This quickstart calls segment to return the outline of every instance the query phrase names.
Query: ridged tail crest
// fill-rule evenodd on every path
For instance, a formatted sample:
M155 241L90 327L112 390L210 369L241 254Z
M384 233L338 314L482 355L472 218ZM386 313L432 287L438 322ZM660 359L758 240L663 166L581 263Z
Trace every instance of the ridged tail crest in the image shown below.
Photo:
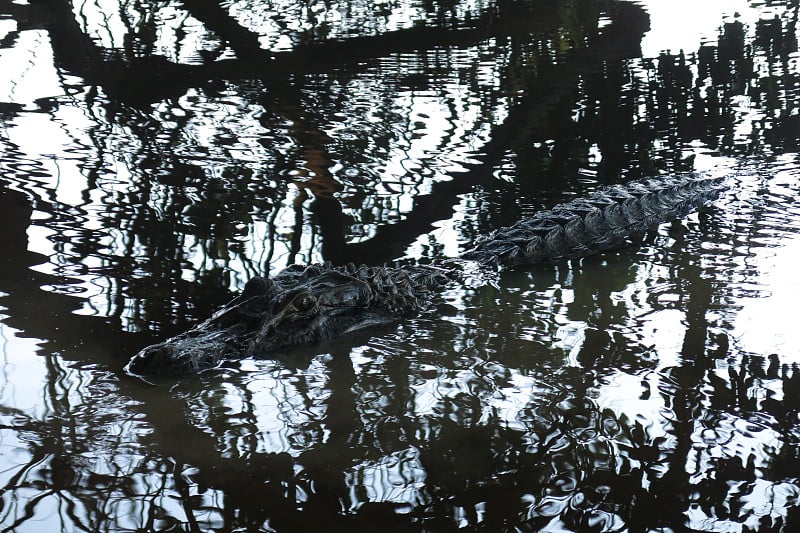
M694 175L655 178L607 187L588 196L558 205L549 210L540 212L509 227L501 228L482 240L472 249L463 254L462 258L488 264L511 266L549 262L567 258L579 258L618 248L663 222L680 218L715 200L726 187L722 178L699 178Z

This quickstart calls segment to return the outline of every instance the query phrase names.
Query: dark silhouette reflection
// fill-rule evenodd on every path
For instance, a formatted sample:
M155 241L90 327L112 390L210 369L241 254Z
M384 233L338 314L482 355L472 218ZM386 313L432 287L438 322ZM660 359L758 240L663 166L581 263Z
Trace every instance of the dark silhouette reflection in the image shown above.
M626 2L326 2L191 2L177 4L41 1L28 4L2 2L0 48L31 59L0 102L0 221L4 229L0 276L4 384L0 388L0 531L469 530L692 530L793 531L798 518L798 364L791 353L751 351L737 336L736 313L766 292L760 258L780 250L796 233L798 117L797 2L769 2L770 15L749 23L732 16L698 49L643 58L639 47L650 21L641 4ZM613 181L693 169L697 157L755 158L738 169L740 182L719 208L677 225L618 254L499 275L494 284L453 289L428 316L382 331L282 354L276 361L243 361L179 384L151 387L120 374L121 363L139 347L207 315L253 275L323 258L337 263L427 260L519 217ZM55 73L40 99L26 97L25 73L43 63Z

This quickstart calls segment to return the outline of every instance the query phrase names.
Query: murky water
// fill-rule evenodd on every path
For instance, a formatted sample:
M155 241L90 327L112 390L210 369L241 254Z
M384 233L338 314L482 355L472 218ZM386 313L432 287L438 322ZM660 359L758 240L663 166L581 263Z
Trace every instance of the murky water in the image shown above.
M800 527L800 332L797 327L800 245L800 77L797 0L672 2L582 0L551 2L167 2L49 1L0 3L0 168L0 531L453 531L793 531ZM493 283L452 287L425 315L390 327L261 360L246 359L181 382L152 386L122 373L123 364L142 346L179 332L226 301L254 274L321 260L375 264L455 256L480 234L608 183L689 170L727 176L731 188L713 207L662 228L640 247L602 256L501 274Z

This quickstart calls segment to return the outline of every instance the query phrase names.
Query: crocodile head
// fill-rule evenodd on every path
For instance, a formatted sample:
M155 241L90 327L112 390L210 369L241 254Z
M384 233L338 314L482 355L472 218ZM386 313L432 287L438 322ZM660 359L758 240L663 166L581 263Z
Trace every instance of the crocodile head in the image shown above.
M182 334L145 348L131 359L126 368L129 373L144 376L177 377L196 373L215 366L223 359L236 359L248 356L265 356L276 350L314 343L368 327L392 323L415 314L430 301L430 287L447 281L428 268L413 270L388 267L373 268L351 265L340 267L325 264L302 267L289 267L271 279L256 277L248 282L241 295L215 313L211 318Z

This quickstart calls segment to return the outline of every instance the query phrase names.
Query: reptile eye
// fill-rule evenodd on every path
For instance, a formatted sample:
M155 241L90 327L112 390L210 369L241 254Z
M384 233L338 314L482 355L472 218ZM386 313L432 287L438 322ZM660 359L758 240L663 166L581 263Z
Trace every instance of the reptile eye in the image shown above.
M305 312L313 308L316 302L313 296L309 294L301 294L296 297L290 304L291 308L298 312Z

